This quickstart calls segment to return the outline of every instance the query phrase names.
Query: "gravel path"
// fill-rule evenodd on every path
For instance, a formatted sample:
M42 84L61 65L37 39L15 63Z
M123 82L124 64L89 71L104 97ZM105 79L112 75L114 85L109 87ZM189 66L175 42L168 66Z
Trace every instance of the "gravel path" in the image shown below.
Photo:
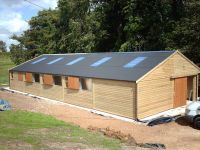
M39 112L51 115L57 118L67 122L71 122L80 126L80 127L87 128L90 126L101 128L105 128L109 127L111 129L116 131L120 131L125 134L129 134L134 137L137 143L161 143L166 145L167 149L172 150L200 150L200 131L194 129L182 118L178 119L177 121L166 124L150 127L145 126L123 121L94 114L87 111L72 107L65 104L41 99L34 98L32 97L17 93L13 93L6 91L0 91L0 98L8 100L11 104L14 109L26 110L35 112Z

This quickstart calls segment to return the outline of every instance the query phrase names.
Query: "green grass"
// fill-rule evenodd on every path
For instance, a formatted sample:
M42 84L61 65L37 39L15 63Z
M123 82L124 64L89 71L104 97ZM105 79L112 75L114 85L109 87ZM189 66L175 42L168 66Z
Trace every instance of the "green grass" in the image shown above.
M0 53L0 86L7 84L8 84L9 80L8 82L9 75L8 77L8 69L12 68L14 65L12 61L10 59L9 53Z
M106 137L99 133L95 133L81 128L72 124L66 123L49 116L43 114L21 111L8 111L6 112L0 112L0 141L1 149L15 149L18 147L13 147L12 143L16 143L16 141L20 143L25 143L31 145L35 149L49 149L48 145L49 141L51 143L81 143L86 145L89 147L99 147L111 149L116 150L121 149L121 144L119 140L113 139ZM2 146L3 143L3 148Z

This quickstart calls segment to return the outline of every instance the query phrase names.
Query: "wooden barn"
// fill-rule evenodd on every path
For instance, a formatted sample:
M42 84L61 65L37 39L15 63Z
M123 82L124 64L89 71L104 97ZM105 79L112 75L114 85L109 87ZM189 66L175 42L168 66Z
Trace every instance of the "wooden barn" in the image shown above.
M45 54L24 63L9 70L10 76L10 88L16 90L64 102L71 104L105 112L133 119L141 119L158 113L170 109L185 105L187 99L196 100L198 91L198 75L200 72L199 68L178 51L149 51L145 52L111 53L72 54Z

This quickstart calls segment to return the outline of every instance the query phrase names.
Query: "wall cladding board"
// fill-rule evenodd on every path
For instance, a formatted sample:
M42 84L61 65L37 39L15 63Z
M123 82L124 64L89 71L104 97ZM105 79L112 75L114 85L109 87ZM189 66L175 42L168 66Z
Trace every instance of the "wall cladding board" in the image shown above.
M13 72L13 78L14 79L10 80L10 88L16 90L18 90L24 92L25 90L25 86L23 81L18 81L20 80L17 78L19 78L18 74L19 76L18 72ZM22 79L23 80L23 73L21 77Z
M185 76L197 74L200 71L195 67L178 53L176 53L158 67L156 68L148 74L138 82L138 100L137 98L138 117L139 119L147 117L158 113L169 109L173 108L174 96L174 81L175 80L170 77L181 76Z
M173 64L174 70L173 75L174 77L185 76L195 75L199 74L199 70L184 58L180 55L179 54L175 54L172 59L174 63Z
M28 93L32 93L30 94L41 96L41 94L40 93L44 91L41 91L41 84L37 83L33 82L35 83L25 82L24 81L25 89L24 91Z
M94 109L95 109L122 116L130 118L135 118L136 116L136 110L135 106L136 100L135 94L136 90L136 84L133 82L119 81L109 80L93 79L93 86L94 96L93 94L94 100Z
M92 91L84 90L76 90L68 89L64 89L64 102L76 105L81 106L88 108L92 108L93 102L93 95Z
M63 100L63 88L62 86L54 85L48 85L45 84L41 85L41 90L40 95L44 97L46 97L50 99L53 99L61 101Z

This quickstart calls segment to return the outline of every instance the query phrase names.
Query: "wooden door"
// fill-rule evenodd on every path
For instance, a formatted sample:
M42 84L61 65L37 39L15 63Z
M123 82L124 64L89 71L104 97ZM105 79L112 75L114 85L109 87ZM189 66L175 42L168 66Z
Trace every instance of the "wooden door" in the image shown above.
M52 75L44 74L43 77L43 84L48 85L53 85L53 79Z
M80 89L80 85L79 78L77 77L68 77L68 88L70 89L79 90Z
M186 105L187 95L187 77L181 77L183 78L178 78L174 80L174 93L175 91L174 96L174 108Z

